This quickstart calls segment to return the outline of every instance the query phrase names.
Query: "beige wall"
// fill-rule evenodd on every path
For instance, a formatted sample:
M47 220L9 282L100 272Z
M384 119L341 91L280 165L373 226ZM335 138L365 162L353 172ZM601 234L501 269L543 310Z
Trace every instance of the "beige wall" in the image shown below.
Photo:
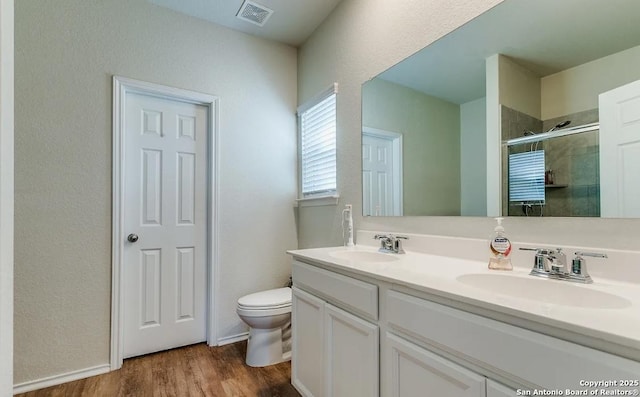
M363 85L362 93L363 98L362 117L364 126L400 133L403 135L403 212L408 215L448 214L454 215L460 213L460 113L459 106L403 86L380 79L374 79ZM438 195L428 194L436 188L442 193Z
M640 79L640 68L628 66L640 64L640 46L601 58L543 78L541 86L542 104L542 115L541 119L545 120L587 110L598 108L598 95L620 86Z
M487 216L486 193L487 158L486 145L486 98L481 98L460 105L460 164L461 172L460 176L461 192L461 214L467 216Z
M13 218L14 208L14 61L14 7L13 0L0 0L0 395L7 396L12 395L13 377L13 265L14 259L13 248L14 226Z
M216 95L220 98L219 118L219 288L217 295L218 338L239 334L247 330L234 311L237 298L250 292L281 286L289 276L289 258L283 251L298 246L292 205L296 192L296 49L259 39L169 11L142 0L66 1L22 0L16 3L16 46L15 103L16 107L15 326L15 384L108 363L110 338L112 99L112 74Z
M338 188L341 196L338 207L308 207L299 209L299 245L305 247L340 244L340 213L345 203L354 203L354 214L361 214L360 138L361 118L360 114L361 86L364 82L499 2L495 0L472 1L468 0L406 0L400 6L395 2L379 0L344 0L299 51L298 88L300 104L336 80L340 85L338 100ZM505 220L505 227L514 241L527 241L541 244L640 249L640 220L546 218L542 219L509 219ZM359 215L354 218L356 229L426 233L465 237L488 238L496 222L489 218L475 217L435 217L365 218ZM491 151L499 163L499 149ZM490 169L499 172L499 166ZM492 103L488 96L487 103Z
M540 76L523 67L507 56L499 55L499 99L501 104L541 120L541 83Z

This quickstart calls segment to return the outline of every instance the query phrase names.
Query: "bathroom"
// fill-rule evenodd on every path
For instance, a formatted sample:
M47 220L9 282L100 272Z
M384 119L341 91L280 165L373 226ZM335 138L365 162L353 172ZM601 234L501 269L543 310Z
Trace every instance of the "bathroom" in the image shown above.
M494 227L493 219L483 216L448 216L363 217L361 177L361 88L367 81L502 2L497 0L467 1L418 1L390 2L362 0L343 0L303 44L287 45L242 34L140 0L103 2L22 0L15 2L15 188L13 363L2 363L1 369L13 369L13 379L0 381L3 392L21 384L37 384L38 380L109 365L112 261L112 76L117 75L215 95L219 101L218 258L217 320L216 339L228 342L247 334L234 309L238 298L249 293L282 286L291 273L291 258L285 250L342 245L342 208L353 203L356 229L487 239ZM328 203L297 203L296 108L335 82L339 83L337 107L338 199ZM617 250L640 251L640 224L639 220L589 217L507 218L509 236L515 241L549 245L594 247ZM499 205L499 194L488 200L485 193L484 203ZM491 158L499 165L499 144ZM0 308L5 325L7 305ZM504 23L520 24L505 18Z

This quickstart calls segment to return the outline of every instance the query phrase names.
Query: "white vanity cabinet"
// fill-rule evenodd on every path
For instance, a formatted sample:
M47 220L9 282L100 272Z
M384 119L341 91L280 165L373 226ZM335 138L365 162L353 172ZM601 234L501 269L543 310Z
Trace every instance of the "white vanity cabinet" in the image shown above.
M295 262L293 272L292 330L293 334L292 357L292 383L303 396L338 396L379 396L379 330L375 320L377 316L377 286L306 264Z
M619 379L637 380L640 373L640 362L570 341L575 339L569 325L565 330L542 323L528 323L477 305L456 300L452 295L445 297L436 290L399 282L390 275L380 279L359 267L323 265L331 262L323 257L316 262L311 258L308 263L301 262L305 257L296 257L293 264L293 320L292 383L303 396L371 396L398 397L429 396L464 397L510 397L518 395L518 388L525 395L533 390L584 390L583 381ZM534 324L535 331L519 324ZM563 338L551 336L560 329ZM374 269L385 269L384 264Z

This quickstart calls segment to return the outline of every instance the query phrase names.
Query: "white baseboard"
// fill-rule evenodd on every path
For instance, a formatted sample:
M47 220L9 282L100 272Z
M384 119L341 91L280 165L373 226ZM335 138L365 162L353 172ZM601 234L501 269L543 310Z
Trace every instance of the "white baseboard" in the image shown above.
M221 346L234 343L241 341L247 340L249 335L249 332L245 332L240 334L229 336L222 338L218 339L217 344L218 342L218 346Z
M44 378L13 385L13 393L16 394L24 393L73 381L110 372L111 368L109 363L97 366L61 374L51 376Z

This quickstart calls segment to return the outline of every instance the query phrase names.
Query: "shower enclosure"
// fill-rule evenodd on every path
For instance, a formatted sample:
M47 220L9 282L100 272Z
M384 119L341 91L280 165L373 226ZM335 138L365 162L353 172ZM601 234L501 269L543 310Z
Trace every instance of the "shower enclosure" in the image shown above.
M506 216L561 216L600 217L599 138L599 123L586 124L573 127L561 128L566 122L544 132L535 133L530 130L520 131L520 136L503 141L503 205Z

